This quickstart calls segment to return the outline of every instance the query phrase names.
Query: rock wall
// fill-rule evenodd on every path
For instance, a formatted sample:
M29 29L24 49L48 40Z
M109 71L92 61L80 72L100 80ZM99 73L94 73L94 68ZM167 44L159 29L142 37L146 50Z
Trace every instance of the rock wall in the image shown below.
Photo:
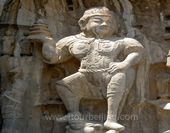
M32 43L26 40L26 36L30 30L31 26L40 19L46 22L53 38L57 41L62 38L70 35L74 35L80 32L78 21L86 9L97 6L105 6L116 13L118 17L120 25L118 36L135 38L143 44L147 53L145 62L139 66L137 73L136 82L126 101L126 104L123 108L122 116L138 116L137 119L122 119L118 120L126 127L125 133L162 133L170 129L170 107L166 107L170 101L170 69L166 67L166 59L170 45L170 0L56 0L2 0L0 3L0 76L1 81L0 84L1 114L0 121L1 133L65 133L65 127L68 123L59 123L54 120L47 120L47 116L56 115L62 116L67 112L55 88L55 81L56 81L77 71L80 63L75 59L63 64L55 65L46 64L43 60L41 51L42 47L40 44ZM95 101L85 99L81 101L81 111L85 114L98 114L101 112L104 116L106 113L106 101ZM11 35L6 32L11 31ZM5 48L9 50L5 53Z

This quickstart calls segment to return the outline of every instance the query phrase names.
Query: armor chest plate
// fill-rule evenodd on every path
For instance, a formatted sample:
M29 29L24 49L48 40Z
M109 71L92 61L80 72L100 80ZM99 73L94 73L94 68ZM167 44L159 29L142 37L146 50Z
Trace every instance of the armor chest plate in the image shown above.
M81 58L85 56L90 50L90 43L87 41L77 41L79 42L75 42L72 47L71 49L71 53L77 57L77 58Z
M80 40L82 41L78 41L73 44L71 48L71 53L76 57L79 59L86 58L86 57L91 58L101 58L101 56L109 56L113 55L116 51L117 47L117 43L116 45L115 42L112 42L108 40L102 40L88 41L84 41ZM94 57L94 56L98 56L99 57Z
M106 41L99 42L98 45L97 51L101 54L106 55L106 54L111 55L113 54L114 48L115 50L117 46L116 46L114 42L111 42L106 40Z

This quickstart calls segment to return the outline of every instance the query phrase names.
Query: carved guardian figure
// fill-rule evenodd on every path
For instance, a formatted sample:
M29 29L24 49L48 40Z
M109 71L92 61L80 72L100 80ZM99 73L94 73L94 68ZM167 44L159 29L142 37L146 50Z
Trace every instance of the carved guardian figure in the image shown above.
M81 116L81 113L79 111L79 105L81 98L98 99L107 99L108 110L107 115L107 119L104 124L104 127L108 130L122 131L125 127L117 122L116 118L120 115L124 102L129 91L131 89L135 79L135 70L138 65L143 61L144 55L144 48L137 40L130 38L121 38L116 36L117 31L119 26L114 13L105 7L95 7L89 9L85 11L84 15L80 18L79 23L82 32L76 35L63 38L59 42L55 43L53 39L47 36L40 35L36 35L28 36L28 40L35 42L42 42L43 46L42 51L45 61L50 64L55 64L62 63L68 61L71 57L75 57L81 62L80 66L79 71L75 73L56 82L56 88L69 113L65 117L77 115Z

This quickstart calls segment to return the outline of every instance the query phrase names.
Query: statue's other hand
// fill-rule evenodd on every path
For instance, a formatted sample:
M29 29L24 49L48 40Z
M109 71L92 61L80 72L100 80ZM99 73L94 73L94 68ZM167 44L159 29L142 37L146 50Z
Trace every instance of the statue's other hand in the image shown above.
M123 71L129 68L128 67L129 65L127 63L123 62L111 62L109 66L108 72L111 73L115 73L119 71Z

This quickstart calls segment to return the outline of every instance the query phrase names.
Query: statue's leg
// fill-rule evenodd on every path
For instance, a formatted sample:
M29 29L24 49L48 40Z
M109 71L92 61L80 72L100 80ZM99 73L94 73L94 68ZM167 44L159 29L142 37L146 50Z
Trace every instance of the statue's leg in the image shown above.
M135 75L135 71L132 69L130 69L126 71L128 72L118 72L117 74L113 75L107 87L107 101L108 106L107 119L105 123L104 124L105 128L114 130L119 131L125 130L124 129L125 127L117 122L117 118L118 118L120 113L122 110L123 105L124 105L127 94L128 93L130 88L132 87ZM126 78L129 77L130 77L130 80Z
M57 87L58 93L62 100L66 108L69 113L78 112L79 112L79 108L80 98L81 100L80 96L74 94L69 88L70 87L65 86L60 84L61 85L57 85Z
M83 87L85 83L84 75L78 72L65 78L61 80L56 82L56 87L57 91L65 106L68 112L68 114L62 118L57 120L62 121L68 121L68 119L73 119L71 118L77 116L81 116L81 115L79 111L79 106L82 95L81 92L83 92Z

